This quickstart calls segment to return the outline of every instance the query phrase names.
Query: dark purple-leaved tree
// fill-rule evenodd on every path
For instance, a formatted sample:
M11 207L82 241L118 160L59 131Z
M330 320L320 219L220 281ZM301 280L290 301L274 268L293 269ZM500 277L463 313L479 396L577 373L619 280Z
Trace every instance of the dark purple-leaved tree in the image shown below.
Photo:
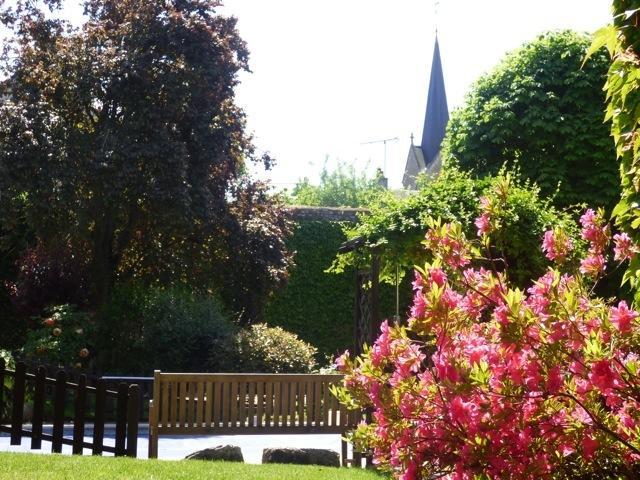
M24 223L40 243L69 245L86 257L91 304L98 305L106 301L116 280L134 278L163 283L181 282L219 292L249 322L260 315L255 307L246 307L238 292L265 296L286 277L291 258L281 239L289 232L289 223L278 212L278 202L245 177L246 161L263 161L268 168L271 159L256 156L250 136L245 133L245 116L233 99L239 71L248 69L248 49L236 30L236 19L218 14L219 0L84 0L85 24L76 29L56 15L60 0L0 2L2 24L13 33L3 50L0 90L0 210L3 226ZM241 271L254 271L250 281L266 283L255 290L224 278L242 264ZM246 298L247 305L261 305L262 300ZM271 255L267 258L259 256L266 249Z

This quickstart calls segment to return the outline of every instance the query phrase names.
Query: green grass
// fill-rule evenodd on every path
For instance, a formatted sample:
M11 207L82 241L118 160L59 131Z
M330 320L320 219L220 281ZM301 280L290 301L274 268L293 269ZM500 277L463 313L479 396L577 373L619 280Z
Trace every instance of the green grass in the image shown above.
M267 480L292 479L299 480L382 480L375 472L356 469L271 464L267 465L253 465L237 463L197 461L193 460L173 461L151 460L140 460L125 458L78 456L59 455L53 454L0 453L0 479L62 479L66 480L79 479L85 480L108 479L180 479L199 480L222 479Z

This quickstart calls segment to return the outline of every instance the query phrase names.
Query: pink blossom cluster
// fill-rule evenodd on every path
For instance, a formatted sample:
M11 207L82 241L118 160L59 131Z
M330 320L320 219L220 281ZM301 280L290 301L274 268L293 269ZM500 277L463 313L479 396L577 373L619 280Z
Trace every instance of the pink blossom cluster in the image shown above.
M482 197L480 200L480 207L481 215L475 219L475 225L477 228L477 233L480 238L487 235L491 232L492 228L492 222L491 224L492 214L494 209L494 205L492 201L489 197Z
M588 255L582 259L580 266L580 272L590 277L597 277L604 272L606 265L606 261L604 255L604 251L608 246L610 238L610 227L605 223L602 210L597 212L589 208L580 218L580 222L582 226L582 238L589 242L589 246Z
M380 336L361 358L341 357L338 366L345 375L345 387L339 398L372 411L372 422L362 424L352 436L357 447L372 451L375 463L401 480L413 480L436 477L456 480L517 478L522 479L550 478L570 464L589 472L603 461L619 465L623 473L640 460L640 324L638 313L622 300L612 304L592 296L582 277L605 269L594 257L604 256L611 235L600 215L590 210L581 218L583 238L589 242L589 252L576 273L568 274L551 269L524 291L512 287L505 272L498 273L474 264L470 255L473 250L457 226L434 224L425 239L435 261L416 272L413 284L415 297L407 325L382 325ZM572 244L553 230L543 241L543 251L557 261L566 258ZM616 240L616 259L627 259L637 252L635 245L622 235Z
M564 263L573 248L573 241L562 229L556 228L545 232L542 244L542 249L548 259L560 264Z

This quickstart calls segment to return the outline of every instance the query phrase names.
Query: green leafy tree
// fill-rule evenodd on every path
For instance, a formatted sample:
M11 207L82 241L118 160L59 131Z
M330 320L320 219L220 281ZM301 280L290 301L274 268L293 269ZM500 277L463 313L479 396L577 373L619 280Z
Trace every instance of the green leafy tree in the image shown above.
M367 177L366 173L357 174L352 164L348 166L339 162L335 170L329 171L325 163L320 176L320 183L314 186L306 176L296 184L288 199L288 203L296 205L334 207L364 207L385 190L381 180L383 175L381 171L377 172L374 178Z
M2 23L14 33L3 55L0 116L0 212L5 228L23 221L41 242L71 243L78 254L87 257L92 301L104 304L116 279L136 277L162 283L178 282L224 289L222 274L235 262L236 239L241 244L267 242L275 249L268 261L247 257L265 271L270 286L275 286L286 277L289 254L273 237L286 235L286 222L268 215L251 216L244 204L267 209L278 203L265 194L255 194L264 188L242 179L246 159L270 163L268 156L258 159L245 129L244 112L235 104L234 91L240 71L247 70L248 49L236 30L236 19L217 14L217 0L84 0L87 21L79 30L43 10L59 8L61 2L22 0L0 7Z
M451 167L434 180L420 179L418 192L404 199L386 198L369 206L370 214L362 216L359 225L345 228L348 239L361 238L361 243L369 247L352 252L337 255L331 270L337 273L363 262L373 249L381 258L381 280L394 283L398 267L401 276L427 260L419 245L432 218L459 222L467 235L473 235L480 227L473 221L479 214L478 205L482 197L490 201L503 196L501 185L509 185L507 197L503 201L505 207L495 214L502 227L502 233L495 241L496 253L507 261L513 281L523 287L532 276L543 274L547 263L537 247L546 229L562 226L574 237L578 236L576 229L571 227L571 213L557 210L549 201L541 196L538 187L518 178L517 174L501 172L494 178L474 179L470 173Z
M591 206L612 207L618 199L618 179L614 157L614 148L608 133L608 127L601 122L605 97L601 87L605 83L608 60L603 52L596 53L588 64L581 66L590 42L588 36L568 31L546 34L511 53L491 72L479 79L472 88L463 107L452 113L443 145L445 162L457 161L464 170L471 170L478 176L497 173L504 164L511 166L517 163L523 176L536 182L544 196L554 194L560 184L555 200L556 205L563 206L585 202Z
M640 172L639 168L640 162L640 108L640 31L638 27L640 20L640 0L613 0L614 23L597 31L589 52L590 56L587 65L593 61L593 57L599 54L603 46L607 47L611 60L605 87L607 102L605 120L611 120L611 133L613 137L620 168L621 188L620 200L613 211L616 224L635 240L640 239ZM623 278L637 291L640 284L640 260L633 258Z

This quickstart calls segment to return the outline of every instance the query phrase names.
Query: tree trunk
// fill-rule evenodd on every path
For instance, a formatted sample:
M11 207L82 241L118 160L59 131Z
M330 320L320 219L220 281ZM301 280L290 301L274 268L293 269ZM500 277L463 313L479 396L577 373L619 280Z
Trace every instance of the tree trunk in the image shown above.
M112 216L107 213L96 219L96 221L93 238L93 247L90 274L91 272L91 300L94 307L98 307L104 304L109 298L115 279L115 271L117 267L114 254L115 224Z

